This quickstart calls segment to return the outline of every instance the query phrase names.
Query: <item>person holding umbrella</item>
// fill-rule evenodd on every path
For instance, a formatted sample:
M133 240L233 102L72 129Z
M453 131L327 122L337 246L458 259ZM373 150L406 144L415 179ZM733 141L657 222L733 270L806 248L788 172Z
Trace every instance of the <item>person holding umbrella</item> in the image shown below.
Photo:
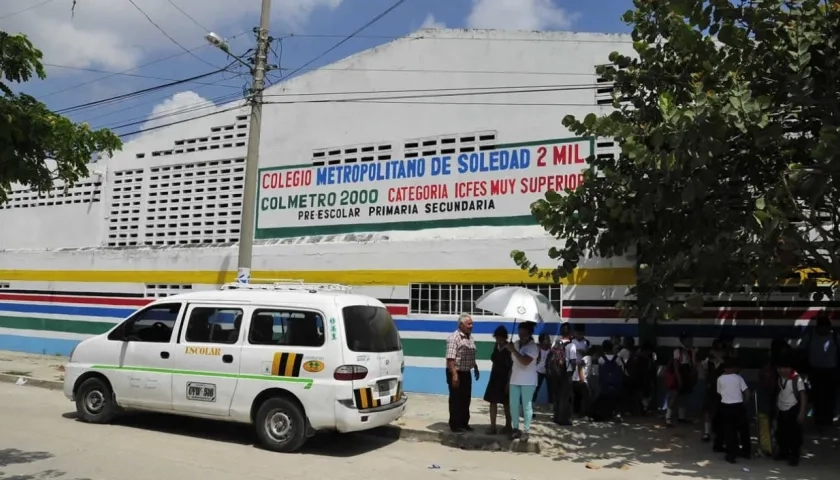
M533 335L536 326L536 322L521 322L518 329L519 340L513 343L508 343L507 347L511 354L513 361L511 372L509 391L509 404L513 430L511 437L527 443L533 414L533 397L538 381L537 365L536 361L540 353L539 347L534 340ZM523 408L523 432L519 431L519 412L520 402Z

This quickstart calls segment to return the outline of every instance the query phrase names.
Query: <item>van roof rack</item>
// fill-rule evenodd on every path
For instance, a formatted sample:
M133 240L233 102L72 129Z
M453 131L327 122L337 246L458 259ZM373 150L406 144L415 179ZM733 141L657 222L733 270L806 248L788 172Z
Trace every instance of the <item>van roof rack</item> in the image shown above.
M302 291L314 293L319 291L324 292L331 292L350 293L353 288L345 285L328 283L305 283L304 280L292 279L252 279L251 283L243 283L233 282L222 285L221 290L249 290L272 291Z

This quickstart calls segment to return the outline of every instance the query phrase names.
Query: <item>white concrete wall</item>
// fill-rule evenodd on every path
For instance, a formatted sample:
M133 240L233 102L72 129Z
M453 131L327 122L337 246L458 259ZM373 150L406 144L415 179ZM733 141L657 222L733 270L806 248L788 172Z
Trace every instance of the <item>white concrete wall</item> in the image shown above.
M618 35L489 31L431 30L366 51L267 90L266 101L294 101L344 97L340 92L362 92L354 97L370 97L363 92L417 89L590 85L595 84L595 64L605 63L611 50L632 53L630 38ZM400 103L306 103L265 105L260 164L265 167L312 162L312 150L384 140L400 146L408 138L491 130L497 132L497 143L527 142L572 136L560 123L567 114L580 115L605 111L595 105L594 88L568 91L399 100ZM491 229L391 232L375 241L344 241L338 236L330 242L308 239L255 249L254 270L445 269L514 269L509 253L513 248L526 250L548 267L544 252L555 243L536 226ZM0 253L0 270L146 270L235 270L235 248L186 248L182 249L137 249L106 251L20 252ZM0 210L0 249L47 249L100 245L105 237L108 208L94 203L88 212L81 207ZM240 123L245 110L236 110L148 133L127 145L107 162L109 188L113 171L244 156L244 147L152 157L152 151L172 149L176 140L210 135L211 127ZM597 266L629 266L626 260L601 260ZM104 203L110 198L110 189L102 193Z
M493 87L595 85L595 65L607 63L610 52L633 53L629 36L596 34L443 30L431 30L418 33L422 38L401 39L351 57L267 90L266 101L289 101L337 97L331 93L474 87ZM310 162L312 149L378 141L400 142L406 139L435 135L497 129L499 143L525 142L573 136L560 124L564 116L607 111L595 107L595 89L567 91L398 100L400 103L340 103L275 105L264 107L264 122L272 128L262 130L261 163L264 167ZM521 105L481 105L487 103L516 103ZM387 93L382 96L399 96L408 94ZM426 105L405 102L431 102ZM461 106L441 103L467 103ZM311 96L320 91L324 96Z

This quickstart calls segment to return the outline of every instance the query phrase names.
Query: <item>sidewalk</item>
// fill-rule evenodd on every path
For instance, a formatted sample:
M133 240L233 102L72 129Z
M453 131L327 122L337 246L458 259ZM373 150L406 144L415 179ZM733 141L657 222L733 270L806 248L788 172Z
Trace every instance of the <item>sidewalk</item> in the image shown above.
M439 442L445 445L463 449L495 451L513 450L519 452L537 453L558 460L576 463L583 468L629 470L642 465L658 465L666 472L690 474L699 478L737 478L816 479L830 478L829 469L836 468L836 458L840 444L840 432L833 431L822 436L808 435L802 463L797 469L762 458L740 461L735 466L725 463L721 455L712 452L709 444L700 443L702 424L698 423L667 430L658 418L632 418L626 424L576 422L573 427L560 427L551 422L550 412L544 408L537 409L532 427L531 441L524 447L511 442L501 435L488 435L484 433L489 425L488 405L480 399L472 399L471 424L476 431L465 434L452 434L448 428L448 399L444 396L409 394L407 414L392 426L374 430L372 434L409 440ZM34 355L0 351L0 381L57 389L62 389L62 367L66 357Z

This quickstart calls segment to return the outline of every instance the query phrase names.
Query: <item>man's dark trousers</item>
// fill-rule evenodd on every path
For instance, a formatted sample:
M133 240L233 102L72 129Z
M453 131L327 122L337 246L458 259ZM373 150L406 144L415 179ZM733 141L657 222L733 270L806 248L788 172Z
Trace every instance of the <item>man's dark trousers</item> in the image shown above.
M553 419L555 423L562 424L571 424L572 402L573 391L572 372L567 372L563 375L557 376L552 376L551 379L555 384L555 391L553 407Z
M460 430L468 427L470 418L470 409L472 386L472 378L469 371L457 371L459 382L457 388L452 386L452 373L448 368L446 371L446 377L449 393L449 425L451 430Z

